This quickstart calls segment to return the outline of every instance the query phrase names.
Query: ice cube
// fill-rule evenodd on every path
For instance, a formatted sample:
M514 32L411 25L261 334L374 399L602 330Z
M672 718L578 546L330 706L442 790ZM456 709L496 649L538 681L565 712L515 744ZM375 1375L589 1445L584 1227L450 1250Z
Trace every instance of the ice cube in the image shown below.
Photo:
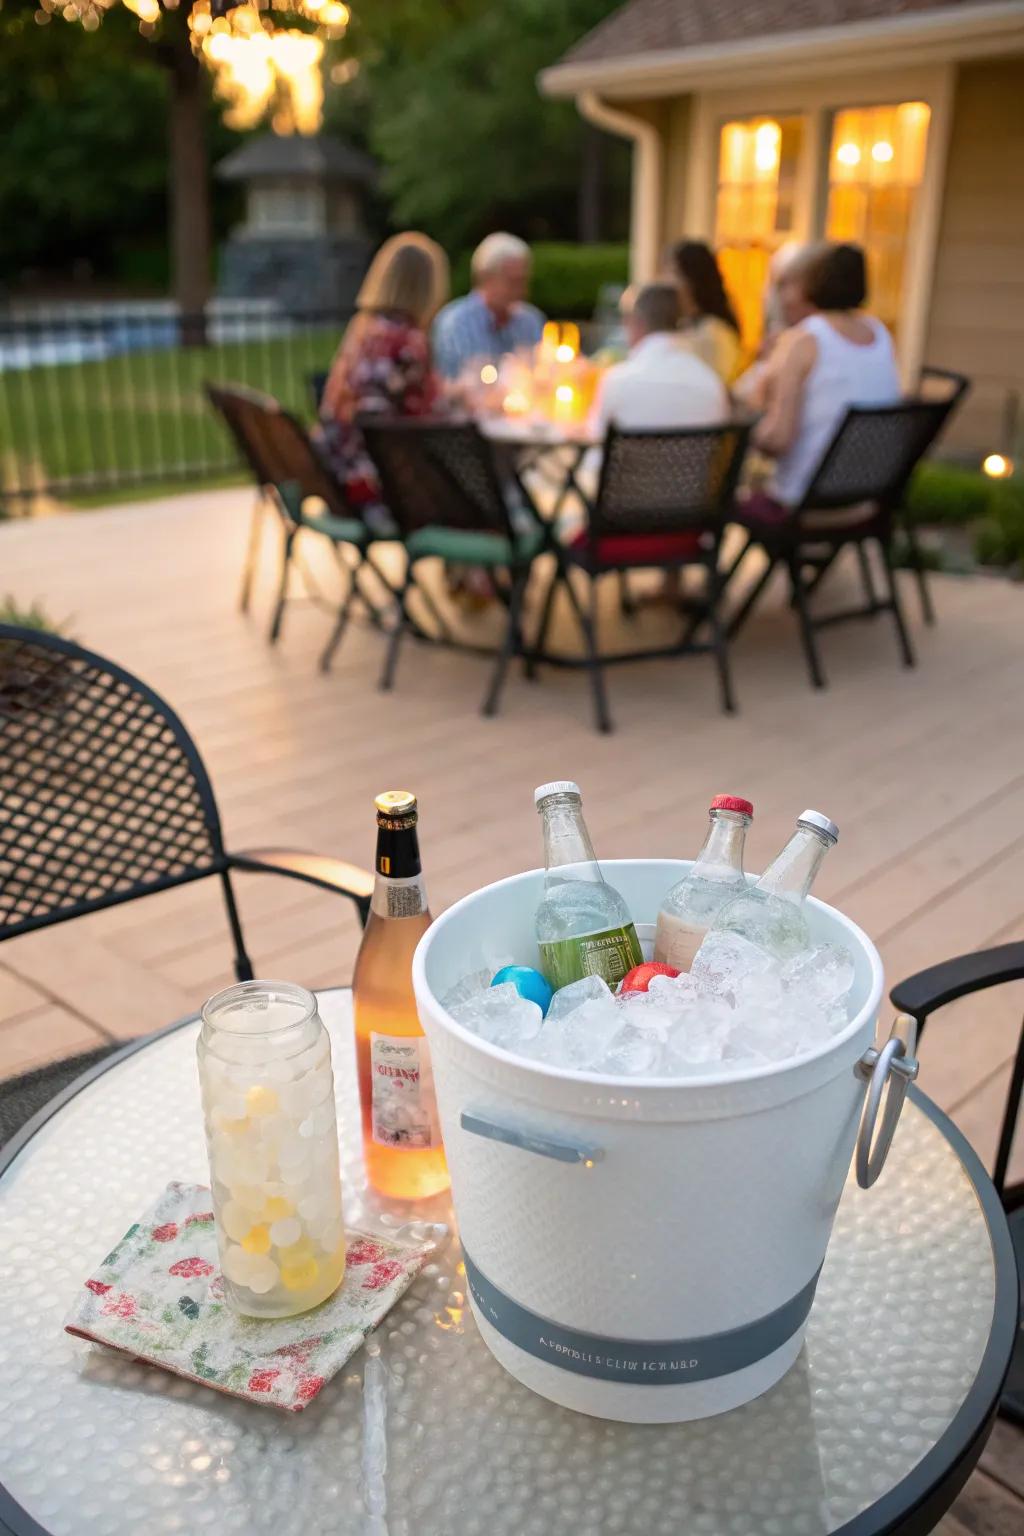
M854 977L854 963L851 953L841 945L827 943L803 951L785 964L781 974L786 988L792 993L811 1000L821 1012L827 1013L833 1005L845 999L852 985Z
M538 1005L522 997L512 983L503 983L476 993L450 1010L456 1020L490 1043L512 1052L519 1052L536 1037L541 1028L543 1016Z
M686 1076L713 1071L721 1066L734 1012L724 999L713 996L701 997L687 1014L677 1018L666 1042L664 1059L666 1071L672 1076Z
M724 996L731 994L737 982L750 975L771 969L774 963L771 956L740 935L731 932L711 930L705 937L693 961L690 974L701 991Z
M621 1026L621 1016L610 998L592 996L568 1012L552 1019L550 1010L540 1034L531 1046L530 1055L555 1067L577 1070L598 1070L598 1065Z
M656 1076L661 1066L662 1048L660 1040L654 1033L637 1029L628 1023L616 1033L595 1069L601 1073L613 1076Z
M452 1014L462 1004L470 1001L488 988L494 971L481 969L463 976L442 999L443 1005Z
M546 1018L551 1023L569 1015L584 1004L592 1003L607 1010L615 1010L615 999L606 982L600 976L588 975L556 991L553 996ZM612 1014L618 1022L618 1013Z

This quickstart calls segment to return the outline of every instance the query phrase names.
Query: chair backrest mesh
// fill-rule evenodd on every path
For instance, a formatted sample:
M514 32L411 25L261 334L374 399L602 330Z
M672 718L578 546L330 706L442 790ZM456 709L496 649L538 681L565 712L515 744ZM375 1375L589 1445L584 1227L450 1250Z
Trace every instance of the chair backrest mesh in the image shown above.
M306 497L315 497L323 501L331 512L343 517L352 515L341 488L318 456L306 431L273 397L237 386L207 385L207 393L214 406L221 412L260 484L267 487L294 486L300 504Z
M871 408L850 407L824 455L802 502L809 509L848 507L861 502L873 502L888 508L897 502L916 463L932 444L952 408L952 401L937 402L914 399L897 405Z
M509 534L508 510L497 477L492 448L472 423L430 423L393 420L385 421L363 417L359 423L369 452L378 470L385 501L403 536L428 526L491 531Z
M716 427L666 431L627 432L610 429L604 447L600 484L591 527L601 532L659 533L686 532L722 521L732 498L749 435L749 423L735 422Z
M74 643L12 626L0 625L0 939L214 873L224 866L219 817L206 771L182 723L164 702L135 677Z

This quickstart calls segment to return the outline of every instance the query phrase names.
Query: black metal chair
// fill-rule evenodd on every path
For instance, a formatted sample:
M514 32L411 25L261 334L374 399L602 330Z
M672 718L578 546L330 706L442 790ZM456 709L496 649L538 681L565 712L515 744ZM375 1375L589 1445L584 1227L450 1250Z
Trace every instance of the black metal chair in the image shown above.
M257 481L258 490L244 572L240 604L243 611L247 609L266 505L276 509L282 524L282 559L276 602L268 635L273 644L280 635L298 534L306 528L329 539L346 580L346 590L336 616L335 628L320 661L325 671L344 633L355 598L360 598L375 622L380 622L380 613L360 585L360 576L367 566L390 593L390 584L368 554L374 535L348 505L341 488L317 454L304 427L271 396L239 386L205 385L212 405L220 412ZM311 498L323 503L324 511L309 512L305 505ZM356 563L350 566L343 553L347 547L355 552Z
M969 390L970 382L965 376L954 371L925 364L920 371L917 393L919 399L946 405L946 416L940 428L944 427ZM928 584L925 557L918 540L915 522L907 507L901 506L899 513L900 526L906 539L910 565L914 573L923 620L928 627L935 625L935 613Z
M203 879L220 881L232 943L235 974L241 981L253 977L235 897L233 875L243 872L283 874L348 898L365 924L373 887L372 873L344 861L278 847L232 852L225 848L217 805L208 773L181 719L150 687L119 666L69 640L14 626L0 626L0 941ZM47 1071L30 1075L37 1096Z
M734 711L724 626L721 621L719 555L724 524L734 496L750 433L749 421L733 421L720 426L667 431L621 431L611 426L605 441L596 498L586 504L587 523L573 541L556 547L556 568L546 592L536 644L536 661L542 658L558 587L564 588L581 629L599 731L610 732L612 725L602 670L607 663L708 651L715 655L724 710ZM703 591L689 602L690 612L679 641L671 646L609 655L600 652L597 630L597 587L600 576L644 568L675 570L694 565L703 569ZM574 590L571 575L575 568L589 576L588 612ZM705 620L711 631L711 644L695 644L694 635Z
M913 1015L921 1032L931 1014L955 1000L1007 982L1024 979L1024 942L1014 942L950 959L904 979L890 991L891 1002L900 1011ZM1024 1181L1007 1186L1006 1179L1024 1092L1024 1022L1022 1028L1008 1090L992 1177L1008 1216L1018 1266L1024 1286ZM1000 1412L1024 1427L1024 1295L1022 1291L1021 1329Z
M724 577L730 584L748 553L758 546L769 556L765 570L728 621L729 636L737 634L780 563L789 573L792 606L797 612L804 651L813 686L821 688L827 684L814 637L817 630L848 619L872 617L881 612L891 612L905 666L914 666L915 660L894 577L892 551L894 517L914 467L930 446L952 409L952 402L913 399L882 407L850 407L838 426L799 505L782 513L761 496L736 503L731 518L747 530L747 540ZM856 547L866 599L866 605L812 618L808 602L844 547ZM880 599L876 592L867 551L867 543L876 542L882 556L886 595Z
M496 713L511 658L525 653L521 624L523 600L534 560L544 544L544 534L535 516L524 507L526 527L518 528L499 478L492 449L473 423L369 417L359 420L367 448L378 470L385 501L400 530L407 556L407 571L399 594L400 616L390 638L380 682L382 691L393 686L400 645L406 630L415 629L408 611L408 597L418 561L429 558L487 568L493 574L508 571L508 589L501 592L507 608L506 629L481 711L486 717Z

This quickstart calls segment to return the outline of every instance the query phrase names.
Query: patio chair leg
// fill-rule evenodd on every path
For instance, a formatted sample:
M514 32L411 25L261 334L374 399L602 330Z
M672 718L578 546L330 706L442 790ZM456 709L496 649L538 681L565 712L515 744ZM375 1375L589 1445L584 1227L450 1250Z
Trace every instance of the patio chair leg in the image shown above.
M406 610L407 594L412 583L411 570L407 570L405 580L401 589L397 595L398 607L395 623L389 636L382 673L379 683L379 691L390 691L393 687L399 649L403 635L407 627L411 627Z
M505 636L494 666L491 681L481 711L486 718L496 714L511 658L523 649L520 621L523 599L529 575L529 571L513 574L507 602L507 620Z
M637 605L629 586L628 572L624 570L618 573L619 603L621 614L626 618L634 618L637 611Z
M740 606L730 617L726 625L727 638L733 639L742 627L760 596L773 576L778 560L777 556L769 555L766 567L759 579L748 592ZM721 585L723 592L727 585L731 574L736 568L735 562L730 573L727 573Z
M595 579L590 578L590 613L585 612L568 574L565 578L565 585L582 630L587 650L586 663L592 689L598 730L602 733L610 733L614 728L611 718L606 695L603 670L597 645L596 624L597 602L597 588Z
M924 623L930 627L934 626L936 621L923 555L913 523L907 519L905 526L908 547L917 586L920 606Z
M296 527L286 528L284 533L282 561L278 594L269 634L270 644L276 643L280 634L286 601L289 575L297 531Z
M827 686L826 680L819 658L815 641L813 625L808 606L806 592L802 581L799 558L794 551L787 559L793 598L798 618L802 643L813 686L819 690Z
M879 544L882 552L883 566L890 607L892 612L904 665L908 668L916 666L916 660L907 629L898 592L892 561L891 545L886 541L880 540Z
M451 629L437 605L428 587L414 576L411 584L421 599L430 616L438 626L439 638L445 641L451 641L452 637Z
M808 598L812 596L822 582L834 563L840 551L840 547L837 546L822 564L818 566L812 579L806 586L805 590Z
M746 557L754 547L756 542L754 536L748 533L744 544L726 570L721 575L721 589L723 593L735 576Z
M542 657L550 625L557 588L563 576L557 566L553 573L545 595L540 622L532 649L526 653L524 663L524 672L527 679L536 680L536 666L538 658Z
M721 600L720 577L716 566L712 566L708 572L708 597L707 618L719 679L723 711L732 714L736 712L735 700L732 688L725 627L722 622L720 610Z
M862 582L869 612L876 613L880 607L875 589L867 547L864 541L858 541L856 547Z
M349 585L348 592L339 607L334 627L319 661L319 670L323 673L328 672L334 655L343 637L349 618L354 598L359 594L355 572L348 570Z
M252 585L261 537L265 501L264 492L259 490L253 508L239 600L239 608L242 613L246 613L249 607Z

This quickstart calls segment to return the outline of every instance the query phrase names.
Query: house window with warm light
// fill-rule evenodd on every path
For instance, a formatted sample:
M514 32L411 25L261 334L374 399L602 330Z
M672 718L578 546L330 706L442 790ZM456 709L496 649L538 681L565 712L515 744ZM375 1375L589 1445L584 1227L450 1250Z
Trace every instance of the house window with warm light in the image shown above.
M930 110L925 102L913 101L893 105L843 109L834 114L828 169L828 201L825 232L828 239L855 242L865 248L869 271L869 306L894 332L898 332L905 277L906 255L916 201L924 170Z
M798 165L804 138L803 117L759 117L725 122L720 131L715 230L715 244L726 285L736 309L745 345L752 350L759 341L763 324L763 297L771 255L794 235L794 201Z

